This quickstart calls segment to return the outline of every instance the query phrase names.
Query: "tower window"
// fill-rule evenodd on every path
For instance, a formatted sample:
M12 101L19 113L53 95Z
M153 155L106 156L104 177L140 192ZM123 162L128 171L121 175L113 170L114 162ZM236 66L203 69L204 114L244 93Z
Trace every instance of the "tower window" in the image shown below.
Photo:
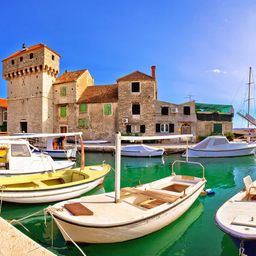
M138 82L132 82L131 85L131 91L137 93L135 92L140 92L140 83Z
M66 96L67 95L66 91L66 87L61 87L60 90L60 96Z
M11 64L14 65L15 61L13 60L11 60Z
M52 54L52 60L56 59L55 58L54 54L53 56Z
M20 57L20 62L24 61L23 60L23 57Z
M29 56L30 60L31 59L34 57L33 53L30 53Z
M132 104L132 115L140 115L140 104L136 103Z

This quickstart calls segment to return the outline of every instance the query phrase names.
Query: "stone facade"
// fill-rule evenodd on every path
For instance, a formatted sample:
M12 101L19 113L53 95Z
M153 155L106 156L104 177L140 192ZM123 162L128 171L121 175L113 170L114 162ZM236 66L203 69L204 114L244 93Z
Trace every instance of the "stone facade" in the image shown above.
M118 79L116 84L106 85L94 85L94 80L87 69L75 71L67 71L58 77L60 55L44 45L39 44L28 48L24 48L3 60L3 78L8 81L8 132L15 132L64 132L82 131L84 139L99 140L114 140L115 133L119 131L123 134L158 135L171 134L186 134L191 133L197 136L209 135L221 127L221 132L232 132L232 112L222 114L197 111L195 101L177 104L157 100L157 85L155 73L155 66L151 66L151 75L136 71ZM0 108L0 126L2 113ZM222 109L228 105L221 105ZM201 107L208 104L200 104Z
M0 132L5 132L7 128L7 100L5 99L0 98Z
M59 71L59 60L60 56L55 52L49 48L41 44L39 44L29 48L25 48L3 60L3 78L8 81L8 131L11 132L53 132L53 98L52 85Z
M155 79L140 72L137 71L117 80L118 86L118 123L119 131L124 134L135 133L142 133L145 135L155 135L155 108L154 103L157 97L156 92L156 83Z

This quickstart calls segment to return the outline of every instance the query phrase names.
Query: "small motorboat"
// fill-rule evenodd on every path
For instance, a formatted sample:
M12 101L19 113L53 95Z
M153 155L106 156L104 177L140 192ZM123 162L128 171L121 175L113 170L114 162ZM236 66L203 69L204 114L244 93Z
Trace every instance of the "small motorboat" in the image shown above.
M121 154L122 156L141 157L147 157L162 156L164 152L164 149L157 148L155 147L149 146L142 144L137 144L135 145L131 145L123 146L121 150Z
M109 142L106 140L84 140L83 143L86 144L105 144Z
M251 155L255 155L256 143L236 142L229 142L225 136L209 136L197 144L193 147L189 147L185 153L181 156L185 157L233 157Z
M215 219L217 226L224 232L229 235L238 247L240 252L243 253L238 255L255 256L256 254L256 181L253 182L250 176L244 177L245 189L241 191L225 202L218 210L216 214Z
M0 175L13 175L28 174L45 172L62 170L67 168L71 168L75 163L69 160L55 161L48 155L43 153L39 153L37 149L30 144L27 140L21 139L7 139L7 136L0 136Z
M83 197L67 201L61 202L47 208L46 211L51 214L66 241L72 241L83 243L113 243L125 241L141 237L149 234L161 229L179 218L182 214L188 210L204 189L206 181L204 177L204 167L202 178L191 176L176 175L173 170L171 176L135 187L130 187L122 188L120 200L115 200L115 192L108 193ZM177 160L173 164L180 162L186 162Z
M81 170L77 168L73 169L67 169L62 171L39 174L23 175L7 177L0 177L1 200L8 202L21 203L26 203L30 204L35 203L43 203L64 200L77 197L103 183L104 178L111 169L110 165L102 164L103 165L91 166L86 166Z

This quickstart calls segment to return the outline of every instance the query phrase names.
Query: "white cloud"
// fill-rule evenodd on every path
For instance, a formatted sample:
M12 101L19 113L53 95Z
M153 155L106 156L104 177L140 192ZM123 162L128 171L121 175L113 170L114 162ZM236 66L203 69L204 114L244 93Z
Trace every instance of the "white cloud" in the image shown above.
M219 69L214 69L210 71L214 73L220 74L223 73L221 74L225 74L228 72L224 71L223 71Z

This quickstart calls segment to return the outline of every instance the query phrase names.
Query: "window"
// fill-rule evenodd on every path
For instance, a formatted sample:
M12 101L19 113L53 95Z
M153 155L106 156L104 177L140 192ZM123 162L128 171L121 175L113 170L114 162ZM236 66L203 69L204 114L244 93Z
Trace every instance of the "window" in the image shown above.
M24 61L23 60L23 57L20 57L20 62Z
M190 115L190 106L184 106L183 110L183 114L186 115Z
M136 103L132 104L132 115L140 115L140 104Z
M53 56L52 54L52 60L56 59L55 58L54 54Z
M65 118L67 115L67 106L61 106L60 109L60 117Z
M110 103L106 103L105 105L104 103L103 110L104 116L107 116L112 115L112 105Z
M161 107L161 115L169 115L169 107Z
M3 121L6 122L7 120L7 111L3 111Z
M79 106L79 112L82 113L87 113L87 104L83 103L82 102Z
M160 132L163 133L168 132L169 131L169 127L168 124L161 124L160 127Z
M15 61L13 60L11 60L11 64L14 65Z
M126 133L131 133L131 125L126 125Z
M30 59L33 59L34 56L33 53L30 53L29 56Z
M88 119L79 119L78 122L78 127L81 128L86 128L86 130L89 126L88 125Z
M131 85L131 91L135 93L138 92L140 92L140 83L138 82L132 82Z
M145 133L146 129L146 126L144 125L140 125L140 133Z
M30 157L30 153L28 148L27 145L21 144L12 144L11 147L11 155L14 157Z
M169 125L169 133L174 133L174 125L175 124L171 123Z
M61 87L60 90L60 96L66 96L66 87Z

